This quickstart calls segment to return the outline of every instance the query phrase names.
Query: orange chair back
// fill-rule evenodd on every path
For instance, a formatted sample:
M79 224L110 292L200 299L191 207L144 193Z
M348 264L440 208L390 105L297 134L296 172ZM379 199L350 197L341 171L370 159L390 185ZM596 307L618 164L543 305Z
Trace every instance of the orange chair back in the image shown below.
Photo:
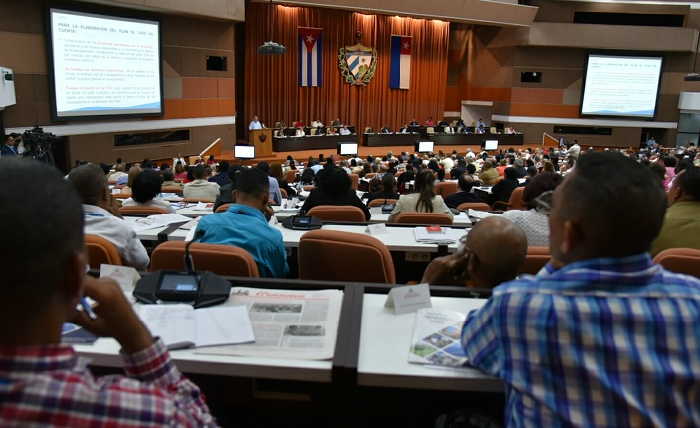
M183 198L182 202L187 203L199 203L201 202L206 203L210 203L214 202L213 200L206 198Z
M377 173L368 173L366 174L365 174L364 178L372 180L370 179L372 179L376 177L377 175Z
M436 194L441 195L443 199L452 194L457 192L458 189L457 182L440 182L435 185L435 190Z
M307 186L303 186L303 190L305 191L309 191L309 192L315 189L315 186L313 185L305 185Z
M85 244L89 262L91 269L99 269L101 264L122 265L122 260L117 248L112 242L100 236L97 235L85 234Z
M662 251L654 257L654 262L659 264L666 269L676 273L686 274L700 278L700 250L687 248L673 248Z
M525 210L527 209L524 201L523 200L524 186L519 186L514 189L510 196L508 203L508 210Z
M215 211L215 213L222 213L227 211L232 204L231 203L227 203L227 204L220 205Z
M376 207L381 206L385 204L395 204L399 201L395 199L374 199L367 204L369 208L374 207Z
M485 203L466 202L459 205L457 208L460 211L467 211L470 209L478 211L490 211L491 209L489 205Z
M183 191L181 186L162 186L161 191L164 193L174 193L179 195L183 195L182 194Z
M225 276L259 277L259 271L256 263L252 256L245 249L229 245L194 243L190 246L190 253L196 269L202 271L208 271ZM158 245L152 253L150 271L165 270L183 271L185 269L184 260L185 247L187 243L183 241L169 241Z
M122 206L119 210L120 214L127 216L146 216L156 214L166 214L169 212L165 209L160 207L136 206Z
M551 258L549 247L535 246L529 246L525 262L518 272L521 273L525 273L535 275L548 263Z
M358 174L350 174L352 184L352 188L353 190L357 190L359 186L359 178L360 178Z
M391 255L386 246L376 238L363 234L319 229L305 233L301 238L299 245L298 262L300 279L382 283L391 284L396 283L394 265Z
M453 223L452 219L449 215L441 213L399 213L394 220L395 223L420 224L425 225L452 225Z
M340 206L322 205L313 208L306 213L310 216L317 217L323 221L360 222L365 222L366 220L364 212L360 208L353 206Z

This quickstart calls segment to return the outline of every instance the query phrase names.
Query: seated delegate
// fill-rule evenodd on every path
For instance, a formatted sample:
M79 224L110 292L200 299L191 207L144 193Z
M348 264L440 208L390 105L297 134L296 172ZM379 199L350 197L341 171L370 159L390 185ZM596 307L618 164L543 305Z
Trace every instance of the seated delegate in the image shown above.
M249 252L257 264L261 277L287 277L289 270L286 259L286 252L280 231L269 225L267 217L273 215L268 205L269 191L269 185L268 176L260 168L243 168L235 177L235 188L233 196L234 202L226 212L201 217L195 235L203 233L199 242L206 243L230 245L242 248Z
M117 209L112 205L106 178L100 167L94 164L88 164L77 167L67 177L81 198L84 215L84 234L97 235L110 241L117 249L125 264L143 271L148 267L149 257L144 247L131 226L119 217Z
M347 173L341 168L334 166L327 166L317 172L316 179L316 188L313 189L301 208L301 213L306 213L313 208L317 206L327 205L342 206L354 206L360 208L365 215L365 219L369 221L371 215L369 210L365 204L359 199L356 193L352 188L351 180Z
M500 285L482 308L468 314L462 333L462 342L469 364L504 381L506 390L505 424L509 426L700 426L700 414L697 410L700 393L700 330L695 328L700 310L700 280L689 276L674 274L653 263L647 251L661 228L666 208L666 196L650 169L616 152L594 152L581 155L576 167L555 191L550 219L552 261L536 276L526 277Z
M132 187L132 197L123 202L124 207L134 206L162 208L169 213L175 213L175 209L166 201L157 197L161 192L162 178L159 173L151 169L145 169L135 176Z
M434 188L435 184L435 176L432 170L424 169L417 173L415 180L415 189L416 193L402 194L388 220L390 222L394 222L398 214L403 213L438 213L447 214L451 219L453 215L440 195L436 195Z
M11 211L0 209L0 234L4 243L0 252L3 263L3 280L0 285L3 297L0 307L0 322L9 328L0 329L0 426L160 426L166 423L173 426L211 427L217 425L198 387L179 372L162 341L153 337L135 313L119 286L113 280L103 279L97 280L85 275L86 258L84 250L83 227L84 216L79 195L56 169L34 161L1 159L0 164L0 182L16 184L11 186L0 186L0 207L11 207ZM95 377L71 345L61 344L62 325L69 321L78 323L97 335L114 338L119 344L120 354L126 374ZM84 295L96 301L94 321L75 307Z
M460 204L467 203L475 203L484 202L479 198L480 197L471 191L474 185L474 181L472 177L467 174L461 174L458 179L458 186L460 191L447 196L445 203L450 208L457 209Z
M208 181L206 175L206 167L200 164L193 168L193 173L194 181L185 184L183 188L183 197L186 198L195 199L207 202L214 202L219 194L220 185L217 183Z

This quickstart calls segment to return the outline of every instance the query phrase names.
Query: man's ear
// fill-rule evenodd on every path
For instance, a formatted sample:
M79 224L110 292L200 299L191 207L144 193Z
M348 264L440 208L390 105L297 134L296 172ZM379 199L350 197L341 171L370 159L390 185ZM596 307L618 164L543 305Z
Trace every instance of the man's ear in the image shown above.
M580 248L585 238L582 229L578 223L572 220L566 220L563 225L562 232L562 237L559 250L564 260L568 260L570 255L576 252L578 248Z
M61 286L61 293L68 306L68 310L75 307L80 299L83 295L84 281L86 273L86 266L88 262L86 251L82 250L71 254L66 263L66 268L64 271L64 277Z

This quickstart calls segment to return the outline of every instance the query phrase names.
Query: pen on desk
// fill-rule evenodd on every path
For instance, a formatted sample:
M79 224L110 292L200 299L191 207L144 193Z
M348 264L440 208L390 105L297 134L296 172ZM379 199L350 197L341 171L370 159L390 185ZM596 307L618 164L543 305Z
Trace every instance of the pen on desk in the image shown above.
M97 316L94 311L91 305L90 305L85 297L80 298L80 303L83 309L91 320L96 320Z

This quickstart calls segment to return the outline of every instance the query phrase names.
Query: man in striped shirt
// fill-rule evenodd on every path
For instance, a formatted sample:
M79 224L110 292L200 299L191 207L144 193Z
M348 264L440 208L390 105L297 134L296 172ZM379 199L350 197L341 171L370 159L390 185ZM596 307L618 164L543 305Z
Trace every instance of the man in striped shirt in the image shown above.
M648 169L617 152L582 154L576 168L555 192L550 221L552 261L539 274L512 281L495 288L492 298L479 310L469 314L463 328L462 341L471 365L502 379L507 391L505 418L508 426L586 426L607 427L630 426L700 426L700 330L696 325L700 317L700 281L692 277L671 273L652 263L648 251L662 224L666 205L665 194Z
M134 312L118 285L110 280L96 280L85 277L86 260L83 239L83 215L80 198L68 180L64 180L58 170L35 161L3 158L0 165L0 211L0 258L2 265L0 316L0 426L43 426L84 427L110 426L131 427L158 426L199 427L216 425L199 389L176 369L161 339L153 337ZM92 377L85 360L80 359L71 346L61 344L62 324L67 321L79 323L98 335L113 337L119 342L127 376ZM96 300L94 320L75 308L83 295Z

